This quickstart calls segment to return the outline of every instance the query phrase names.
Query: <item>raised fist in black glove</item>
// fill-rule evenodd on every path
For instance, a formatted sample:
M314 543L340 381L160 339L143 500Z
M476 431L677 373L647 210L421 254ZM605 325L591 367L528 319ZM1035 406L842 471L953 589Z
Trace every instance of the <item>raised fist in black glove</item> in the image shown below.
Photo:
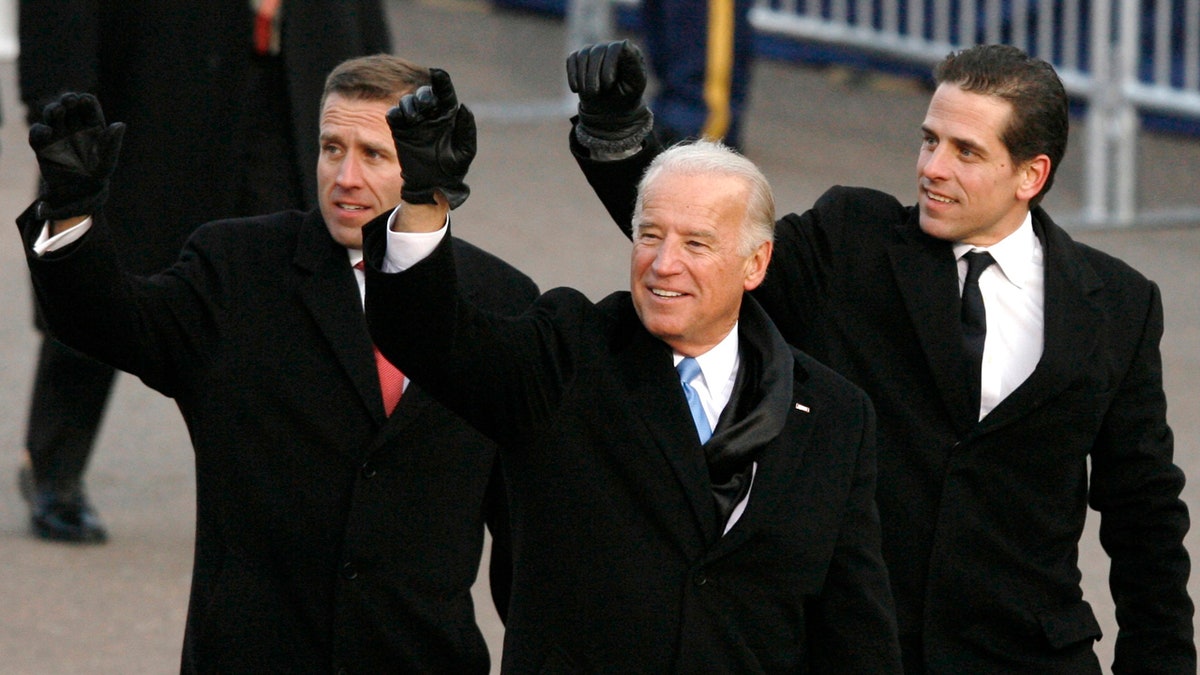
M435 191L441 191L452 209L462 204L469 195L469 188L463 180L476 153L476 129L473 114L458 102L449 74L445 70L430 68L431 86L423 86L401 98L399 104L387 112L387 120L395 143L404 180L401 197L404 201L416 204L433 204Z
M576 139L587 148L607 153L620 153L637 148L652 128L654 118L642 99L647 80L646 66L641 52L637 46L627 40L616 42L594 44L573 52L567 58L567 77L570 90L579 94L579 119L576 129Z
M103 112L96 98L90 94L67 93L43 109L42 122L33 124L29 132L29 143L36 156L42 179L39 190L39 199L34 215L41 220L58 220L92 214L103 205L107 198L110 177L116 165L125 128L123 123L106 124Z

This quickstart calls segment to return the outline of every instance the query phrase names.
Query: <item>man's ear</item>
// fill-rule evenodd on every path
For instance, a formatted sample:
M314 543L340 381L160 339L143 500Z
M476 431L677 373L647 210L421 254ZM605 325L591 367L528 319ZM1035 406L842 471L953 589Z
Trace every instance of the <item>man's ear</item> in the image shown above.
M1051 160L1046 154L1040 154L1022 164L1017 170L1021 175L1021 180L1018 186L1017 198L1023 201L1028 202L1041 192L1050 175L1051 167Z
M765 277L773 251L773 242L767 241L759 245L746 263L746 273L744 281L744 290L749 291L753 290L761 284Z

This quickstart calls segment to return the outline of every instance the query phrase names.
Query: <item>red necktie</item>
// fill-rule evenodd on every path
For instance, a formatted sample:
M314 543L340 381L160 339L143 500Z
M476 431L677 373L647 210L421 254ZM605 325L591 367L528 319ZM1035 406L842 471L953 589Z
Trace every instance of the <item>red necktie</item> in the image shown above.
M382 354L376 346L374 352L380 383L383 401L386 413L390 416L402 396L405 378L401 371L388 361Z
M278 51L277 36L277 18L281 0L260 0L255 16L254 37L255 52L261 56Z
M403 392L405 377L401 371L383 356L378 347L374 347L374 356L380 384L385 411L390 416L401 398ZM363 261L359 261L354 267L359 270L363 269L364 265Z

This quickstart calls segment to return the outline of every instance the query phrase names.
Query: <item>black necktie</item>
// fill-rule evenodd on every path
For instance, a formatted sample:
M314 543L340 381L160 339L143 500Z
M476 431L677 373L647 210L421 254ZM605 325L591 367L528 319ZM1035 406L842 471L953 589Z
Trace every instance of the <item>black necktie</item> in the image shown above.
M962 256L967 260L968 266L962 294L961 319L965 341L966 353L978 369L981 364L986 334L986 315L984 303L978 283L979 278L985 269L995 262L990 253L970 251Z
M968 359L970 383L972 416L979 413L983 354L986 335L986 316L985 307L978 283L979 278L985 269L995 262L990 253L970 251L964 254L968 267L962 294L961 319L964 338L964 350Z

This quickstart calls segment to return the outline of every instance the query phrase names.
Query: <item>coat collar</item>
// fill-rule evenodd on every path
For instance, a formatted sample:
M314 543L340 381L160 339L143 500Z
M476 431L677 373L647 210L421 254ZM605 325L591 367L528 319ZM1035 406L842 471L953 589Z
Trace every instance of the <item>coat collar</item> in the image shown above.
M809 415L792 403L807 400L804 386L809 374L798 364L772 324L765 322L791 362L791 382L785 385L793 396L785 402L788 408L779 425L770 435L774 438L757 457L760 467L751 492L751 504L736 528L725 537L719 537L722 524L718 522L704 450L696 438L691 418L676 371L672 366L672 351L666 344L649 334L642 326L630 302L626 301L620 312L618 333L623 334L614 349L618 375L631 395L642 421L670 466L690 505L694 521L706 542L719 541L721 547L740 540L756 521L762 518L772 506L782 500L780 493L794 477L811 433ZM747 310L766 316L748 294L743 309L742 326L758 326L758 321L745 322Z
M299 295L344 371L353 383L363 405L367 407L381 427L386 425L390 435L411 422L432 401L411 382L391 418L385 414L373 354L373 348L367 327L357 286L346 249L332 239L318 210L307 212L299 233L293 263L300 275Z
M1032 375L983 420L977 421L977 411L972 411L967 366L962 354L958 308L960 303L952 245L921 233L917 224L915 208L888 251L892 264L892 271L942 399L961 436L974 429L977 434L1003 426L1024 415L1067 386L1084 358L1092 352L1102 314L1090 296L1103 286L1099 278L1080 253L1078 246L1040 207L1033 211L1034 231L1043 244L1045 265L1045 319L1043 355Z
M956 263L951 245L921 233L913 210L905 227L900 230L898 240L888 247L891 269L909 317L946 410L960 434L965 433L975 422L978 412L972 413L969 367L962 348L962 337L959 313L960 301Z
M1044 341L1043 355L1033 373L980 422L977 432L983 433L1007 426L1063 390L1070 384L1094 350L1103 314L1093 296L1103 288L1103 282L1080 252L1080 248L1063 229L1056 225L1040 207L1034 210L1034 230L1043 244L1045 264Z
M618 343L613 346L617 374L631 395L632 407L636 409L654 442L670 466L690 505L694 523L702 534L704 541L711 541L717 527L706 464L679 381L678 375L672 365L672 351L665 343L646 332L627 296L618 311Z
M812 446L813 413L807 404L813 402L814 394L808 387L809 373L793 356L792 394L782 431L757 457L758 469L750 491L749 502L745 511L735 526L717 542L710 553L710 559L714 559L734 550L752 537L765 523L769 522L773 512L783 504L795 499L796 490L795 483L803 476L802 468L807 452Z

